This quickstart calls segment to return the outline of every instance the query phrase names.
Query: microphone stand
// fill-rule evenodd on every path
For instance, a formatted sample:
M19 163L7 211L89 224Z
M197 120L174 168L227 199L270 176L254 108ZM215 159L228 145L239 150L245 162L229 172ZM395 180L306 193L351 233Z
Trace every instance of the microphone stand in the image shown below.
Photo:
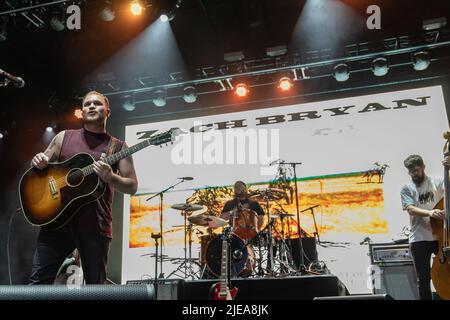
M160 220L160 232L161 238L160 236L161 242L160 249L159 253L160 253L160 272L159 278L163 278L164 277L163 268L163 220L163 203L164 193L168 191L178 185L182 183L187 180L182 178L181 181L178 182L168 187L161 191L146 199L146 201L149 201L157 196L159 196L160 200L159 206Z
M294 175L295 197L297 220L297 221L299 236L299 256L300 254L299 266L298 271L302 274L306 271L306 267L304 264L304 251L302 241L302 232L300 220L300 215L298 199L298 186L297 181L296 166L303 164L300 162L286 162L282 160L280 162L279 160L279 165L290 165L293 169Z

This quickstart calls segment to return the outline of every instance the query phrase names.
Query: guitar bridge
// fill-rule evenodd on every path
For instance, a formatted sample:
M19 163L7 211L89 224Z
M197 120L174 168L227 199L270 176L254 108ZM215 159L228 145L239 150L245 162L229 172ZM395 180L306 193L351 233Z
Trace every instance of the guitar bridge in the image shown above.
M59 192L58 192L55 179L51 176L49 177L49 181L50 191L53 199L54 199L58 198Z

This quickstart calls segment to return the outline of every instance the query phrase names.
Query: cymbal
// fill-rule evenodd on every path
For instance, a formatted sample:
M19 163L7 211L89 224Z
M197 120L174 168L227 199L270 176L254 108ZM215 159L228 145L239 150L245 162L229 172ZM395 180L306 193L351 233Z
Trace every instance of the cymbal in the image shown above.
M181 203L177 204L174 204L170 207L176 210L187 211L196 211L204 209L204 206L196 204L192 204Z
M250 194L250 198L265 201L267 197L270 200L279 200L285 198L287 198L287 194L284 190L280 189L272 188L265 188L267 189L262 189L256 190Z
M278 214L271 214L271 217L274 218L282 218L289 217L293 217L296 215L289 213L280 213Z
M229 223L225 220L214 216L202 214L196 214L198 215L193 215L187 218L189 222L190 222L197 225L203 226L207 226L211 228L217 228L222 227L228 224Z

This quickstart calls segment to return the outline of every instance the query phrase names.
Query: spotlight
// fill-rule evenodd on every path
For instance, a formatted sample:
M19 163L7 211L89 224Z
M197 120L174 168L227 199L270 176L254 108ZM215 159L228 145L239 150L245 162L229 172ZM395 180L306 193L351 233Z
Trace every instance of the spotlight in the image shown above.
M0 140L1 140L5 139L8 135L8 133L9 133L7 129L0 131Z
M389 69L387 61L387 59L383 57L381 57L374 59L373 62L372 70L374 75L377 76L383 76L387 74Z
M196 87L190 86L184 88L184 93L183 98L186 103L192 103L196 102L197 98L197 92L195 88Z
M241 51L237 51L233 52L229 52L224 54L224 60L228 62L236 62L244 60L245 56L243 52Z
M417 71L422 71L426 69L427 69L430 64L430 60L428 56L428 53L424 51L420 51L413 54L413 61L414 69Z
M177 0L175 6L171 5L167 6L164 7L163 12L160 16L160 20L163 22L172 21L175 17L177 9L181 6L181 4L182 0Z
M82 110L77 108L77 109L74 110L74 116L78 119L82 119L83 115L82 117Z
M243 83L240 83L235 86L235 90L234 91L236 95L240 97L244 97L249 93L249 89L247 85Z
M135 110L135 100L134 95L126 95L124 98L124 100L122 106L125 111L129 111L130 112Z
M100 11L99 15L102 20L108 22L113 21L115 18L115 13L112 8L111 3L111 1L105 1L105 4L101 11Z
M293 87L293 83L291 79L288 77L283 77L279 80L277 88L278 87L282 91L288 91Z
M160 20L163 22L172 21L174 19L175 15L175 11L170 11L172 12L162 14L160 17Z
M334 67L334 78L339 82L343 82L348 80L350 75L348 64L342 63L340 64L339 64Z
M166 104L166 94L165 90L156 90L154 93L153 98L153 102L155 106L160 107L164 107Z
M48 133L53 132L53 127L51 126L49 126L46 128L46 132L50 132Z
M281 56L286 54L288 50L286 45L279 45L281 46L277 46L266 48L266 55L270 57L274 57Z
M57 16L53 16L50 20L49 23L53 30L59 32L63 31L65 28L65 23L64 19L61 18Z
M442 17L433 19L425 20L424 20L422 24L422 29L426 31L438 30L446 26L447 25L447 21L445 17Z
M130 5L130 12L134 15L136 16L142 14L144 8L140 3L138 0L133 0Z
M2 42L6 41L7 37L7 25L8 19L5 17L1 17L2 19L0 21L0 42Z

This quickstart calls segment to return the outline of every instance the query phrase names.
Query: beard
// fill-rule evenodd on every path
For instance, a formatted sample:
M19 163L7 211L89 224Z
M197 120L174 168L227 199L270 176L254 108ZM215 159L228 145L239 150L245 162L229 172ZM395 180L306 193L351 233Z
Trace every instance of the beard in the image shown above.
M412 177L412 181L416 184L421 184L425 179L425 175L420 176Z
M100 114L95 114L97 115L93 116L86 114L87 115L83 118L83 122L85 123L92 124L101 125L104 123L105 119L104 115Z

